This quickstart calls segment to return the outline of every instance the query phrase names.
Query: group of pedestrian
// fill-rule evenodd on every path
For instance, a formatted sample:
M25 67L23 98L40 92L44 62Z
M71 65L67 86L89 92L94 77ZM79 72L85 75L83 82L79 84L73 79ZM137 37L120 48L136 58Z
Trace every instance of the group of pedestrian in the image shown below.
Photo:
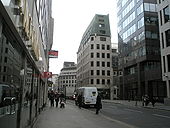
M55 102L56 107L58 107L58 103L61 103L60 104L60 108L64 108L65 106L65 97L63 93L59 94L58 92L55 92L52 90L48 92L48 97L50 101L50 106L53 107L54 107L54 100ZM59 102L59 101L60 101L61 102Z
M147 105L151 102L153 107L154 107L156 102L158 101L158 97L149 97L148 95L144 95L143 97L142 95L142 105L145 106L149 106Z

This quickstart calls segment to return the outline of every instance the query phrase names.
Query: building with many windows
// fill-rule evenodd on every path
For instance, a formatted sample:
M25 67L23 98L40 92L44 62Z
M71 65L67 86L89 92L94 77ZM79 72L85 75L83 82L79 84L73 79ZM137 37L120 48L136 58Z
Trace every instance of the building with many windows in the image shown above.
M159 100L162 101L166 95L166 89L165 82L162 81L161 76L161 59L160 54L159 31L158 19L157 6L157 0L117 0L117 4L118 30L118 40L119 62L119 70L122 70L123 74L120 82L121 99L130 99L134 100L136 98L141 99L142 96L147 94L150 98L155 97L159 97Z
M109 19L109 15L100 15L96 14L87 28L83 35L77 54L77 87L89 86L90 87L97 87L98 90L102 97L105 98L110 99L110 87L112 84L112 72L111 53L112 55L111 46L111 37Z
M47 102L47 78L42 75L44 72L48 72L49 64L48 51L50 51L52 46L53 40L53 21L51 8L52 4L52 0L0 0L0 123L0 127L7 128L22 128L31 127L36 119L38 115L45 106Z
M66 96L66 97L71 98L69 97L73 96L74 93L76 88L76 70L77 72L76 64L73 62L64 62L63 67L61 70L60 75L59 73L58 83L59 81L58 86L59 87L58 90L59 92L63 92Z
M159 23L160 37L160 44L161 52L162 68L162 77L163 81L166 81L167 95L167 99L165 99L166 103L170 104L170 1L168 0L157 0L158 6Z

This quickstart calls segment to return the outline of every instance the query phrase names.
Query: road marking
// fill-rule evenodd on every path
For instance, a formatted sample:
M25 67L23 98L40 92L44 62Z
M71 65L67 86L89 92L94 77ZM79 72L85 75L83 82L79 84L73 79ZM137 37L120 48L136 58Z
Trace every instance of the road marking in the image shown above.
M127 109L123 109L125 110L133 112L144 113L142 112L137 110Z
M169 116L162 115L156 114L152 114L155 116L166 118L170 118Z
M126 123L115 119L109 117L102 114L100 114L103 118L104 116L104 118L117 123L125 126L129 128L137 128L137 127Z

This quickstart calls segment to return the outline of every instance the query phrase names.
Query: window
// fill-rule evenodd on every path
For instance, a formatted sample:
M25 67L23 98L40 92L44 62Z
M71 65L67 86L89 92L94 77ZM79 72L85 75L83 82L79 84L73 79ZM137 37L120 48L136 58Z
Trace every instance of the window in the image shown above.
M99 84L100 84L100 79L97 79L96 83Z
M97 70L97 71L96 75L100 75L100 70Z
M157 5L156 4L148 3L144 3L144 10L146 11L153 12L157 12L156 7L157 9Z
M105 50L105 46L106 45L102 44L102 50Z
M143 4L141 4L137 9L137 15L140 15L143 11Z
M99 19L100 22L104 22L104 19Z
M107 62L107 67L110 67L110 62Z
M102 62L102 67L105 67L105 62Z
M105 34L107 32L103 30L100 30L101 35L102 34Z
M96 56L98 58L100 58L100 53L97 53Z
M5 53L8 53L8 48L5 48Z
M91 61L91 67L95 66L94 65L93 61Z
M102 70L102 74L104 77L105 73L105 70Z
M110 53L107 53L107 58L110 58Z
M5 63L7 63L7 57L5 57L4 60Z
M145 17L141 18L138 22L138 29L144 26L144 18Z
M110 50L110 45L107 45L107 50Z
M98 44L97 43L96 49L100 49L100 45Z
M167 63L168 67L168 72L170 72L170 55L167 55L167 59L168 65Z
M92 80L91 78L91 84L95 83L94 82L93 78Z
M91 53L91 58L95 57L94 56L94 53Z
M107 70L107 76L110 76L110 72L111 71Z
M96 63L97 68L98 67L100 66L100 62L98 60Z
M105 27L105 24L99 24L99 27Z
M102 58L105 58L105 53L102 53Z
M160 13L160 23L162 26L162 11L158 12Z
M92 69L91 71L91 75L93 76L94 75L94 71Z
M107 82L108 86L110 83L110 79L108 79Z
M166 42L166 47L170 46L170 29L166 31L165 30Z
M164 74L166 72L166 68L165 61L165 56L163 56L163 64Z
M115 70L113 73L113 76L117 76L117 72Z
M91 49L94 49L94 45L92 43L91 45Z
M169 6L168 6L164 8L163 11L164 15L164 19L165 23L169 21L170 19L170 15Z
M105 82L105 79L102 79L102 83L104 86Z
M94 37L91 37L91 41L94 41Z
M4 66L4 72L7 72L7 68L8 67Z
M106 41L106 38L104 37L100 37L100 41Z
M162 42L162 48L164 48L164 37L162 32L161 35L162 40L161 38Z

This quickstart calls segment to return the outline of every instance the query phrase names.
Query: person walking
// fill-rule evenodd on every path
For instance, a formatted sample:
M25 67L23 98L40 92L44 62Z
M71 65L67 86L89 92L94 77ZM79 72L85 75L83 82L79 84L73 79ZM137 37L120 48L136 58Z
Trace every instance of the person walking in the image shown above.
M59 95L56 91L55 96L56 107L58 107L59 97Z
M51 107L54 107L54 103L55 93L52 91L51 91L49 96L49 100L50 100Z
M82 106L82 96L83 95L79 94L77 99L79 108L83 107Z
M96 99L96 106L95 104L96 110L96 114L99 114L99 110L102 109L102 104L100 95L98 94L97 98Z

